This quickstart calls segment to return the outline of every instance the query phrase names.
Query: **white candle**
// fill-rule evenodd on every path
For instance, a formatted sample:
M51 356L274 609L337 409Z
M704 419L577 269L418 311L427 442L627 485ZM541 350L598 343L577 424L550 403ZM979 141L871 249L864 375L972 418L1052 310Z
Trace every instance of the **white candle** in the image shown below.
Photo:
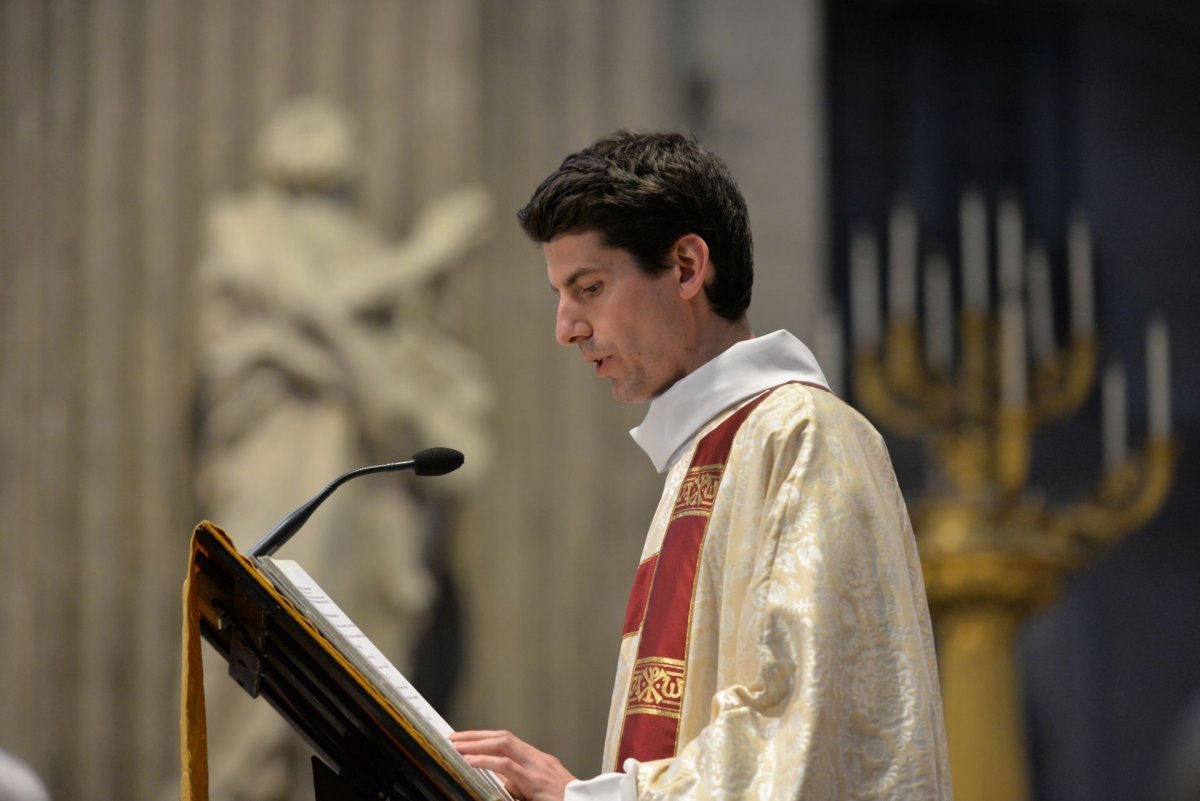
M814 348L821 368L833 393L840 396L843 388L844 364L844 356L841 315L835 305L827 305L819 313L815 335Z
M1147 382L1148 432L1151 439L1163 440L1169 438L1171 429L1171 408L1169 362L1169 339L1166 324L1161 314L1155 313L1148 324L1146 339Z
M939 253L928 256L924 266L924 318L925 352L929 365L937 372L944 374L949 373L953 363L953 305L950 266L945 256Z
M1023 223L1019 206L1014 198L1006 197L1000 202L997 214L997 251L999 291L1002 298L1008 293L1019 292L1022 286L1024 244Z
M1122 364L1114 362L1108 365L1104 373L1102 390L1103 454L1104 469L1111 471L1119 467L1125 462L1127 454L1127 437L1126 386L1124 368Z
M1071 328L1073 339L1085 339L1090 337L1094 330L1094 273L1092 247L1089 225L1085 216L1077 211L1072 214L1068 224L1068 266L1071 295Z
M1042 246L1034 245L1029 252L1027 263L1028 292L1030 312L1030 335L1034 362L1042 365L1055 357L1055 341L1052 302L1052 291L1047 254Z
M878 247L874 236L870 230L864 227L857 227L852 234L850 248L852 314L852 335L854 347L860 349L877 348L881 338L881 321L879 261Z
M964 308L973 312L985 313L989 308L987 214L985 202L978 191L969 191L962 196L959 211L961 244L961 256Z
M1011 293L1002 299L1000 315L1001 331L1001 399L1004 406L1011 408L1023 408L1027 400L1027 381L1025 313L1022 300L1019 294Z
M915 319L917 286L916 275L918 241L916 216L911 201L901 198L893 207L889 221L888 239L889 287L889 315L894 322L910 322Z

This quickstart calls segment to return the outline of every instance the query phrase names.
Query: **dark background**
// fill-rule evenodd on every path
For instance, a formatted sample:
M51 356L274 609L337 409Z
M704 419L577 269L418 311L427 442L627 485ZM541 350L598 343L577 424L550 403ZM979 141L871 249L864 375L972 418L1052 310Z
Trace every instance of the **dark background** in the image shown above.
M957 261L959 196L969 184L981 188L993 212L998 194L1014 191L1023 205L1027 238L1041 240L1051 257L1060 342L1067 332L1065 233L1069 210L1081 207L1090 219L1094 242L1100 366L1119 359L1127 366L1132 444L1139 446L1145 430L1144 341L1146 320L1158 309L1170 328L1174 427L1180 456L1175 488L1160 517L1116 546L1070 583L1060 601L1025 625L1021 648L1036 798L1045 801L1161 798L1165 755L1177 745L1188 707L1200 694L1200 532L1196 531L1197 396L1200 241L1200 4L1176 2L892 2L859 0L830 4L828 81L831 117L835 292L848 304L848 231L861 220L885 231L888 208L897 193L911 193L918 211L923 252L941 247ZM1064 504L1091 491L1100 463L1099 406L1095 393L1075 419L1037 433L1032 484ZM910 498L922 489L923 460L919 445L889 436L898 471Z

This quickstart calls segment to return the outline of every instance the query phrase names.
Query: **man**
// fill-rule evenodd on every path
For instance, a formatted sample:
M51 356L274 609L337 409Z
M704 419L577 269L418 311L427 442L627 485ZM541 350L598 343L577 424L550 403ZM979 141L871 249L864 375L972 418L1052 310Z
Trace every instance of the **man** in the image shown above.
M620 401L650 403L644 423L631 433L667 479L629 599L606 743L603 776L578 782L554 759L506 732L461 732L453 740L470 764L499 772L515 795L529 799L666 799L699 798L820 799L949 799L950 784L932 638L920 568L909 520L883 442L863 418L831 393L808 348L783 330L755 339L746 319L752 284L752 247L745 202L723 162L685 135L619 132L567 158L517 215L527 233L544 247L550 283L558 295L556 337L562 345L575 346Z

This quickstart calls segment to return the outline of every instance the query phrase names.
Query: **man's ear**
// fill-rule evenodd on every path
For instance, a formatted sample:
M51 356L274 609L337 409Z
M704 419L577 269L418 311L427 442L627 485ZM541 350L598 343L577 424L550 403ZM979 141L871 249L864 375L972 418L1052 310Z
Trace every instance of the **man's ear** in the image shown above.
M678 270L681 297L689 300L702 292L714 269L709 257L709 249L704 239L697 234L689 233L680 237L672 247L671 254L674 263Z

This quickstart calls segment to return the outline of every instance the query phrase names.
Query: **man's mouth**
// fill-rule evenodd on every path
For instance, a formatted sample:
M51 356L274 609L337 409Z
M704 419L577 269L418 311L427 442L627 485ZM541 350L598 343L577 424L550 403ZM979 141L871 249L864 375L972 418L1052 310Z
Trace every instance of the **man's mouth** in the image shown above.
M595 373L599 374L608 360L608 357L602 356L588 356L587 359L593 366Z

